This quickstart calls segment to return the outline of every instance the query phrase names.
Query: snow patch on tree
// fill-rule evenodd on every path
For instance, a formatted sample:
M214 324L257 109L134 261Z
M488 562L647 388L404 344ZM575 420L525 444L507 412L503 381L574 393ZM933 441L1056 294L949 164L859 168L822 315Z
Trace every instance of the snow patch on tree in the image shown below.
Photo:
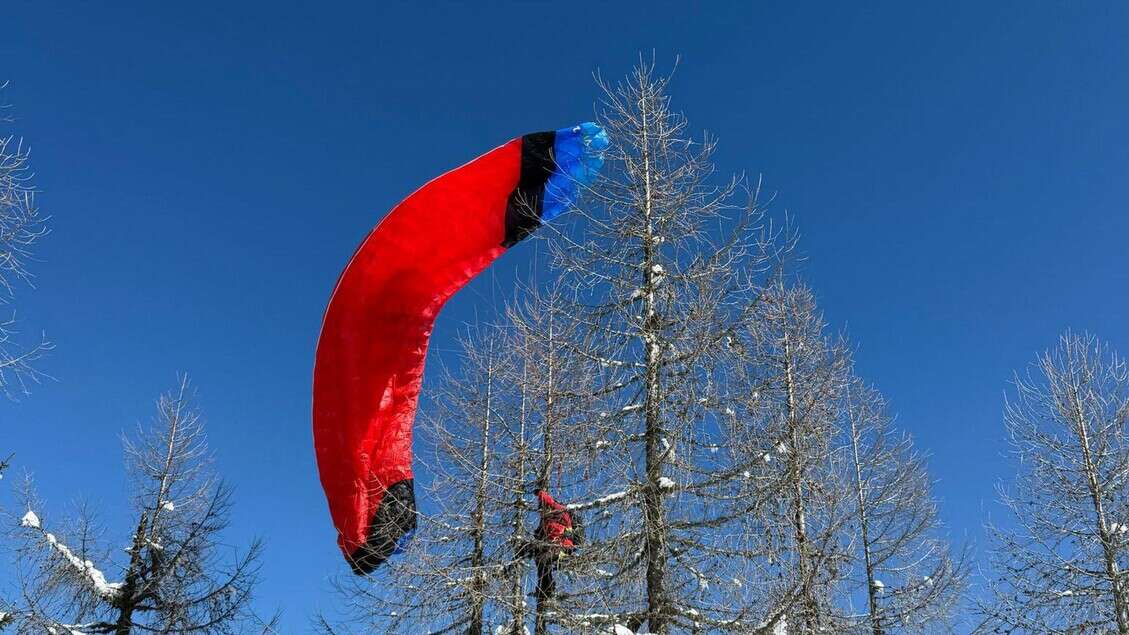
M115 601L120 595L123 584L108 582L104 574L94 566L91 561L82 559L64 544L58 540L54 534L43 531L39 517L30 509L21 520L21 526L38 531L42 534L47 545L61 557L80 575L89 582L96 594L105 600L111 602Z
M21 527L40 529L41 525L39 517L30 509L21 519Z
M593 507L603 506L627 497L628 491L621 491L590 501L570 504L566 505L566 509L575 510L581 510Z
M648 633L641 631L637 632L622 624L615 624L610 628L601 632L601 635L649 635Z

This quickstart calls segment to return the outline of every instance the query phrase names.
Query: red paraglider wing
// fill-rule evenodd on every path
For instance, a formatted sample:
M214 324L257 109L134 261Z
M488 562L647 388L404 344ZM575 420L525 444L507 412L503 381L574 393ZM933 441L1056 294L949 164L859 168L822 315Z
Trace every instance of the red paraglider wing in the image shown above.
M428 343L436 316L450 297L512 245L574 200L577 183L588 182L599 168L607 138L594 123L560 131L525 135L429 182L395 207L368 236L342 273L327 309L317 350L314 373L313 422L317 462L341 549L357 573L369 573L391 555L402 536L415 528L415 506L412 479L412 427L421 386Z

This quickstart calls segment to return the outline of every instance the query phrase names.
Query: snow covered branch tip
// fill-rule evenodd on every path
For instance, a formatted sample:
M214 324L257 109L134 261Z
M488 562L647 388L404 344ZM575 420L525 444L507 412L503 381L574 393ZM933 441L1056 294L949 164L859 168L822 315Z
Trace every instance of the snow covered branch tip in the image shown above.
M107 581L103 573L93 565L92 561L82 559L56 538L54 534L44 531L39 517L30 509L21 519L21 526L40 533L49 547L53 550L77 573L90 584L97 595L107 601L112 603L119 599L123 587L122 583L112 583Z

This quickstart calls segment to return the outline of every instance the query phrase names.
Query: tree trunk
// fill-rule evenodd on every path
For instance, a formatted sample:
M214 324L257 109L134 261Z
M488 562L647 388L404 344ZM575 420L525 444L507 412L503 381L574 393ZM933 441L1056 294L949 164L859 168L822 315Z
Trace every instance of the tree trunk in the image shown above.
M148 528L148 514L143 511L137 525L130 551L130 561L120 593L118 607L118 618L115 624L114 635L129 635L133 624L132 617L136 606L135 597L143 563L141 559L141 554Z
M656 264L651 185L648 116L645 98L642 102L642 143L644 175L644 211L645 224L643 261L644 271L645 317L643 325L642 339L646 352L645 391L645 463L646 483L643 493L644 549L646 557L647 610L649 630L656 635L667 635L665 588L666 562L666 528L663 492L659 482L663 475L660 367L659 330L656 297Z
M525 428L528 414L527 407L528 366L531 362L526 344L522 372L522 381L517 454L517 462L515 470L514 514L512 524L511 542L514 549L514 558L512 586L512 626L511 635L523 635L525 612L524 578L526 573L525 560L527 556L523 548L526 543L524 532L525 505L524 490L526 463L526 435Z
M868 605L869 615L873 635L884 635L878 608L875 568L872 560L871 545L869 538L869 518L867 514L865 489L863 480L859 449L860 442L858 429L852 412L849 413L852 451L855 471L855 486L857 495L862 548L866 573Z
M1083 463L1088 483L1088 487L1096 516L1098 536L1102 544L1105 569L1110 582L1114 601L1115 614L1119 635L1129 635L1129 599L1126 595L1121 579L1114 539L1107 522L1103 500L1103 493L1096 468L1093 462L1090 444L1088 427L1078 393L1078 388L1074 387L1073 401L1075 425L1083 455Z
M538 486L548 491L552 465L554 460L553 449L555 426L554 409L554 368L555 364L554 351L554 341L555 335L552 311L550 310L548 322L548 337L546 343L546 375L545 400L546 404L543 419L543 459L538 479ZM538 593L535 622L535 635L546 635L548 631L548 612L551 596ZM540 589L540 569L538 569L538 589ZM535 549L542 549L543 545L535 545Z
M483 628L486 580L482 569L485 558L486 487L489 478L490 434L494 371L493 366L493 351L491 351L490 366L487 377L485 401L482 425L482 441L479 471L472 530L474 543L471 562L474 579L471 590L468 635L483 635Z
M796 545L801 586L800 597L804 612L801 628L801 633L812 633L817 630L818 620L818 608L814 592L814 571L811 565L806 523L804 476L799 442L801 434L799 427L796 398L796 389L793 370L794 361L788 334L784 335L784 357L787 398L787 411L789 431L790 457L789 469L793 492L793 528Z

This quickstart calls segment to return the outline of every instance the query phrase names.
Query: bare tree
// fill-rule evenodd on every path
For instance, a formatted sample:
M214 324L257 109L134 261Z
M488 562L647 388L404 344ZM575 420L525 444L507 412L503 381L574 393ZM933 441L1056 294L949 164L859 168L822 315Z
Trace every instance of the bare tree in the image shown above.
M112 633L119 635L141 632L221 634L271 630L271 624L260 621L250 610L251 594L256 583L260 545L257 541L231 561L219 540L230 512L230 490L213 474L202 419L191 403L187 380L183 380L177 390L159 398L157 419L125 443L132 484L133 530L124 548L124 561L114 557L91 513L85 509L75 524L53 529L35 510L41 508L29 491L17 532L21 543L15 553L21 597L9 605L7 621L20 633ZM114 582L96 562L119 574Z
M761 458L762 465L750 472L750 499L765 501L747 521L749 535L761 537L754 552L763 555L753 563L762 570L762 597L755 600L767 624L786 626L792 632L806 633L825 632L841 626L840 614L833 601L848 569L851 556L845 534L851 521L851 492L843 478L846 456L836 442L850 370L844 344L825 335L825 324L809 290L777 283L767 290L736 345L746 362L731 399L734 405L733 438L749 456Z
M462 341L461 373L446 372L433 405L423 413L422 429L426 441L434 445L430 466L433 479L428 489L440 512L420 520L427 530L415 553L423 559L400 564L400 570L412 569L424 588L434 589L436 582L444 588L444 599L425 598L423 610L434 615L425 621L413 620L405 623L407 633L428 624L432 632L452 632L480 635L491 630L487 623L498 610L496 604L506 596L500 577L512 557L505 543L508 526L506 520L512 476L501 471L500 458L509 450L509 440L503 432L512 420L514 358L501 328L484 327ZM432 580L429 586L421 574Z
M747 603L762 619L744 626L746 631L764 632L769 628L796 633L874 633L944 631L958 608L964 577L963 561L954 562L941 535L924 460L913 452L910 439L893 431L881 396L854 377L847 345L841 338L830 337L811 291L802 285L779 282L767 288L731 348L745 361L729 379L726 400L731 406L729 436L742 455L761 459L744 470L747 493L743 497L757 506L743 519L748 546L742 556L750 570Z
M601 444L600 430L591 424L591 396L598 372L595 360L583 354L583 326L575 319L574 308L558 287L550 286L547 290L526 289L521 301L513 303L507 312L507 324L511 331L511 344L519 362L512 380L521 387L513 409L517 426L509 432L515 446L505 471L514 476L512 494L514 573L511 579L514 595L509 607L514 635L522 633L519 626L524 623L522 603L517 601L517 590L526 588L526 559L536 559L537 554L560 553L551 545L537 538L528 514L536 508L524 501L536 488L550 491L565 501L589 492L588 482L597 458L594 449ZM595 593L581 582L590 577L593 560L590 553L578 559L573 551L562 566L554 565L548 573L549 577L563 577L570 581L571 590L545 589L538 578L533 594L536 599L534 635L544 635L558 615L561 604L569 604L577 594ZM578 519L580 512L573 510L572 515Z
M728 530L740 521L731 506L741 505L728 484L750 458L719 451L726 446L723 407L714 396L724 372L725 345L755 303L765 273L788 246L766 225L753 193L739 180L716 180L711 160L713 140L692 140L685 118L669 107L668 78L656 76L651 65L642 63L622 84L599 83L605 95L599 119L611 139L605 171L574 218L580 227L575 236L567 228L551 238L557 263L575 292L573 313L584 335L577 352L601 365L604 374L592 405L593 438L604 443L589 479L589 500L576 503L597 513L589 528L592 534L587 554L607 557L597 568L606 572L599 593L586 593L560 614L560 622L575 629L594 624L642 626L659 635L675 629L731 628L748 617L728 569L738 558L726 559Z
M1110 632L1129 633L1129 591L1126 587L1125 569L1129 562L1129 500L1126 480L1129 475L1129 446L1126 435L1126 420L1129 415L1129 370L1124 359L1093 336L1066 332L1054 349L1041 355L1028 374L1015 377L1015 395L1006 402L1004 419L1017 469L1016 480L999 494L1012 516L1006 523L988 527L995 545L991 557L990 599L979 607L986 618L981 629L993 632L1054 633Z
M30 150L22 139L9 132L7 128L14 122L9 106L2 96L8 82L0 82L0 304L11 304L18 284L29 282L31 276L28 266L37 243L46 233L46 219L40 213L36 203L36 190L30 165ZM30 385L43 376L34 364L53 347L44 337L29 345L18 343L14 311L0 318L0 392L9 398L28 393ZM16 611L0 598L0 630L15 623ZM0 464L0 479L9 465L14 455L8 455Z
M854 521L851 526L856 564L846 582L848 598L855 590L866 594L865 615L856 615L851 622L867 628L874 635L936 631L948 632L959 613L967 572L964 556L953 558L948 544L941 538L936 505L930 494L932 487L924 457L915 451L910 437L893 429L883 396L857 379L849 385L846 408L847 424L844 428L848 453L848 480L855 496Z
M36 245L46 232L46 218L41 215L36 204L36 189L32 180L34 175L30 166L30 150L22 139L0 129L0 304L10 303L19 284L28 282L31 276L28 266ZM10 396L27 393L30 383L42 377L33 364L52 347L45 339L29 345L17 344L14 313L0 319L0 390ZM7 127L13 122L8 106L0 99L0 125ZM0 87L1 93L7 84L3 83Z

